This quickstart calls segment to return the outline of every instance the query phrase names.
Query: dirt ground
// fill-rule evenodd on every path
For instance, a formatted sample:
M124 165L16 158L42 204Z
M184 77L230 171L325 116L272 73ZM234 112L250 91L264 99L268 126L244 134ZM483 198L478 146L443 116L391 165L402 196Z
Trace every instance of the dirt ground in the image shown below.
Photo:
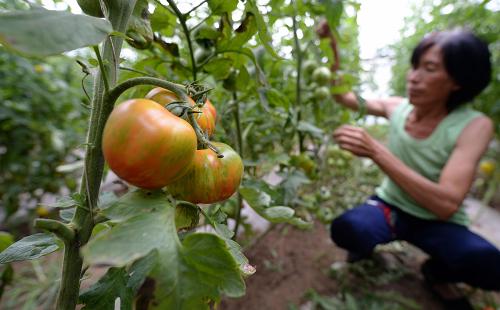
M245 251L250 263L256 266L258 272L247 279L247 294L239 299L224 299L219 309L228 310L321 309L312 307L307 293L312 289L321 296L342 296L339 292L348 292L361 299L368 295L378 295L389 300L413 301L412 309L443 309L441 304L426 288L419 272L420 263L426 259L426 255L410 245L397 243L377 250L378 256L384 258L372 262L370 268L362 267L360 272L356 272L355 265L364 263L346 264L346 252L335 246L330 239L327 226L317 222L313 230L305 231L285 225L276 225ZM382 308L378 307L370 309L411 309L407 304L386 306L382 299ZM471 299L479 298L480 310L484 307L483 292L475 292ZM494 298L496 303L500 302L499 294L487 293L488 298ZM365 274L371 274L370 278Z

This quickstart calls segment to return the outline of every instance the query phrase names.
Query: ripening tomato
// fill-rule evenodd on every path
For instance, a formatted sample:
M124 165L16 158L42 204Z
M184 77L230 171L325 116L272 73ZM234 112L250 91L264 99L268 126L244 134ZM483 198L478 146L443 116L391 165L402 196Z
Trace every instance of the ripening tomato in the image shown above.
M215 107L208 98L205 102L204 108L207 108L208 111L210 111L215 121L217 120L217 112Z
M195 117L199 126L209 137L212 136L215 130L216 114L215 108L208 100L205 104L200 110L201 113L197 113ZM145 98L152 100L162 105L167 105L173 102L180 100L175 93L169 90L160 87L156 87L146 94ZM191 106L195 106L195 102L190 98L189 103ZM207 106L207 102L209 103Z
M496 165L494 161L490 160L485 160L481 162L479 166L479 169L484 175L488 176L492 176L496 168Z
M114 108L104 128L102 146L104 157L112 171L124 180L138 187L146 189L154 189L164 187L187 172L195 154L197 146L197 140L195 132L189 123L171 113L161 105L151 100L143 99L132 99L124 102Z
M235 193L239 186L242 178L244 168L240 156L229 146L223 143L217 142L212 143L221 151L224 156L223 158L218 158L216 153L209 149L197 150L192 165L189 170L184 176L167 186L168 191L176 198L194 203L201 203L206 204L218 202L226 199L230 197Z

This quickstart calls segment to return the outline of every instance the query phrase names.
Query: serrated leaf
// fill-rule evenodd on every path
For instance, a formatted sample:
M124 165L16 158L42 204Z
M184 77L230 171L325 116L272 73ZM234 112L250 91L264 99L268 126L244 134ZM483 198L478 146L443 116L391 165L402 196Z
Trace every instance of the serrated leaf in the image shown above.
M275 206L267 208L262 212L265 216L265 218L274 223L288 222L291 218L292 219L295 213L294 209L284 206Z
M96 45L103 41L112 31L112 27L109 21L102 19L85 15L72 14L66 11L40 10L26 10L0 13L0 42L5 46L26 56L46 56L59 54L68 51L87 46Z
M36 259L43 256L51 253L59 249L59 246L56 239L52 233L39 233L25 237L11 245L0 254L0 264L4 264L12 262Z
M132 264L129 268L125 267L120 268L112 267L107 272L101 279L89 288L82 292L80 296L80 302L86 305L82 309L102 310L114 309L116 299L120 297L120 310L132 310L134 298L138 290L144 281L146 277L155 265L158 258L158 253L154 251L148 255Z
M163 208L158 208L153 211L136 215L118 223L108 231L103 232L90 241L82 250L85 261L92 264L108 264L119 267L124 266L154 250L158 251L158 262L151 275L156 279L155 304L158 309L200 309L207 308L206 300L218 300L222 293L232 297L244 295L245 286L237 263L233 257L225 241L216 235L199 233L188 235L181 242L178 237L175 222L175 208L165 200Z
M220 15L227 12L231 12L235 10L236 9L238 4L238 0L208 0L207 2L210 9L213 14Z

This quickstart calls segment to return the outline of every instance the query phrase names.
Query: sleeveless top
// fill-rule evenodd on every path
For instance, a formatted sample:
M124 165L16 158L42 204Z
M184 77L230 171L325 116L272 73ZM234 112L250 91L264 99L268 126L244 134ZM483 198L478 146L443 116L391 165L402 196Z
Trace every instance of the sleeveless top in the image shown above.
M442 170L455 147L456 142L463 129L475 118L483 114L465 106L461 106L450 113L439 123L430 136L424 139L416 139L409 135L404 128L407 117L414 107L405 99L395 110L390 119L388 149L396 156L412 169L433 182L438 182ZM421 206L393 181L387 175L380 186L376 188L376 194L383 200L416 217L431 220L438 220L437 216ZM468 225L469 221L462 205L447 221L463 225Z

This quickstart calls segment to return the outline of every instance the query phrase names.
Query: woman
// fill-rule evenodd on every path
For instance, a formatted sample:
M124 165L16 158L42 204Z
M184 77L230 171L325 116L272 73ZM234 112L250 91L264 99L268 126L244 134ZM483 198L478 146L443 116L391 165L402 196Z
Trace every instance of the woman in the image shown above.
M447 300L449 305L455 309L470 307L465 298L455 299L448 283L463 282L483 289L500 290L500 251L487 241L469 230L466 226L468 222L462 203L473 182L477 164L493 136L493 123L488 117L465 106L488 85L491 75L490 54L487 45L470 32L462 30L454 30L433 33L425 37L414 50L411 59L411 68L407 75L407 98L396 97L366 100L366 109L369 114L385 117L390 120L389 141L387 146L377 141L361 128L345 125L335 130L333 135L340 147L358 156L371 158L386 175L382 184L376 188L375 194L363 204L346 212L334 220L331 225L331 237L335 243L349 251L351 260L369 257L376 245L396 240L405 240L425 251L431 258L422 265L422 272L435 293ZM358 108L358 101L353 92L336 96L336 102L354 110ZM324 22L318 30L319 37L333 37L327 26Z

